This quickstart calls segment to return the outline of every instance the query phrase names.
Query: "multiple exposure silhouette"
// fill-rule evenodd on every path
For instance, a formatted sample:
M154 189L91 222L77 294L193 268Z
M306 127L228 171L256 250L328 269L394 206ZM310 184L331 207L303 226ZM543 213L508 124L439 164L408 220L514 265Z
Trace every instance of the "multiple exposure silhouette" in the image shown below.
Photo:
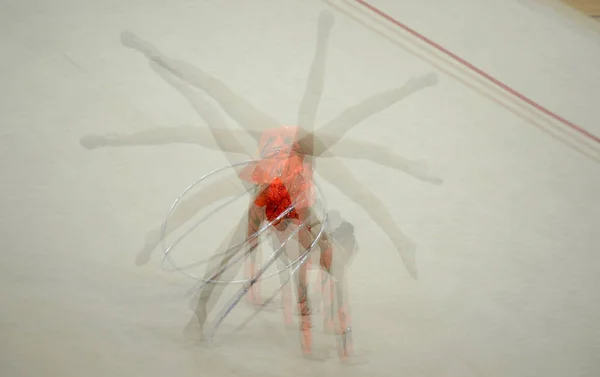
M323 126L316 128L315 121L323 90L328 42L333 24L333 15L326 11L319 16L316 51L299 111L297 126L285 126L235 93L220 80L185 62L167 57L156 48L130 32L124 32L121 37L122 43L147 57L151 67L158 75L181 94L207 124L208 128L188 126L160 128L129 134L100 136L92 134L81 139L82 145L89 149L112 146L161 145L176 143L192 143L206 148L222 150L232 164L238 162L240 154L255 159L241 172L231 173L223 179L208 184L180 204L171 216L168 234L178 229L204 208L219 200L238 194L241 189L253 193L247 211L242 214L230 236L225 240L212 257L201 285L195 297L196 303L188 328L198 328L202 334L211 306L223 293L224 286L214 281L226 281L237 274L239 257L246 257L246 282L236 297L241 298L247 293L253 302L262 308L271 300L263 301L257 284L264 270L276 262L283 266L293 267L297 289L302 345L306 355L311 353L310 316L307 273L310 264L309 251L318 246L320 251L318 263L323 272L320 276L326 327L338 333L340 357L345 358L353 352L350 336L351 325L347 296L344 290L346 268L356 249L353 225L342 219L338 211L329 211L327 216L321 218L315 211L315 191L312 183L315 172L359 205L385 232L394 245L411 276L417 278L414 241L402 233L383 201L366 188L337 158L341 157L370 160L375 163L405 172L422 181L441 185L441 180L428 172L424 162L407 160L380 146L347 138L346 133L369 117L397 103L408 96L437 83L435 73L411 79L405 84L372 96L346 110ZM275 252L258 268L260 258L256 250L261 224L269 222ZM135 260L138 265L147 263L162 238L158 227L147 234L146 243ZM291 323L291 293L287 277L281 283L285 322ZM206 96L213 99L244 131L231 129ZM294 235L302 247L294 256L285 245ZM247 150L240 141L249 136L256 142L256 150ZM237 300L218 315L217 326L225 318ZM329 158L329 164L317 167L318 158ZM242 255L240 245L249 247Z

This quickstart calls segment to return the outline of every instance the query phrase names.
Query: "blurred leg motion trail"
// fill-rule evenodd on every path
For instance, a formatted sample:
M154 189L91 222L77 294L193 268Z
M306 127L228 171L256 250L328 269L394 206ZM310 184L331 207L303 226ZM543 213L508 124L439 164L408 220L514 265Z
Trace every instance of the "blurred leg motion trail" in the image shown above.
M89 149L108 146L163 145L174 143L191 143L207 148L222 150L231 164L239 162L239 156L252 157L256 151L244 149L241 140L250 137L259 150L257 163L252 163L239 174L230 173L223 179L207 184L196 193L181 202L170 217L168 233L172 233L191 219L195 214L216 201L239 194L241 190L254 191L247 212L242 215L228 239L223 242L211 260L196 296L195 314L187 328L198 328L202 332L210 311L223 292L225 285L217 282L232 281L239 268L238 262L243 244L251 248L243 254L249 257L246 262L246 282L237 295L242 298L247 292L260 309L267 304L260 297L257 282L267 267L276 260L283 266L293 267L293 263L318 245L320 250L319 265L324 272L320 276L326 326L331 330L337 326L340 356L345 357L352 353L349 338L350 320L347 295L344 291L345 269L355 251L354 231L352 225L341 219L339 212L331 211L323 218L317 217L312 177L316 173L362 207L391 240L412 277L416 278L415 243L401 231L386 208L385 201L377 197L336 158L341 157L370 160L375 163L403 171L424 182L441 185L441 180L428 172L423 162L407 160L378 145L346 138L345 134L362 121L413 94L438 82L435 73L411 79L403 85L374 95L347 109L324 125L315 130L315 121L323 90L328 42L333 24L333 15L325 10L319 17L315 55L298 115L297 127L284 126L235 93L220 80L185 62L167 57L156 48L130 32L122 33L122 44L147 56L151 67L163 80L177 90L207 124L208 128L188 126L160 128L124 135L89 135L81 139L82 145ZM294 270L301 321L302 347L307 354L311 352L310 315L307 298L308 288L307 273L310 259L306 256ZM270 224L269 230L273 232L274 252L265 264L259 267L256 236L265 220ZM146 264L161 239L161 230L158 226L148 234L146 244L137 256L136 264ZM287 280L282 277L281 286L286 323L291 321L291 294ZM244 131L231 129L215 108L206 100L205 95L215 100L228 115L238 123ZM301 246L299 255L291 255L285 244L294 233ZM317 169L316 158L328 158L331 163ZM225 318L237 300L220 314L217 325ZM334 303L337 303L337 325L333 325Z

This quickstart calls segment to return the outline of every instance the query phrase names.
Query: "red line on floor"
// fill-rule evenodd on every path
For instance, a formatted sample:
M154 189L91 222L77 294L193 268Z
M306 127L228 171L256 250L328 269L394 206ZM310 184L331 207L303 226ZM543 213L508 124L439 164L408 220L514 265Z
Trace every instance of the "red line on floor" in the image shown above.
M525 102L545 114L591 139L600 143L600 137L597 136L551 111L529 98L508 86L492 76L448 50L439 44L419 33L413 29L402 23L383 11L363 0L351 0L365 7L390 22L448 56L469 69L473 71L507 92Z

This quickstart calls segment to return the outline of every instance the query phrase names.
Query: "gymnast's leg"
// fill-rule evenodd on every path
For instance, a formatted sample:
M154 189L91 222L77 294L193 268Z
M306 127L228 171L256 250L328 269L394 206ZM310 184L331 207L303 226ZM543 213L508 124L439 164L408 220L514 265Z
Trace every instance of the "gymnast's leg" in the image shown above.
M319 104L321 100L323 91L327 46L334 19L330 11L323 11L320 15L318 20L317 43L315 56L312 63L304 95L300 105L298 120L299 127L302 127L309 138L313 133ZM309 142L306 154L311 160L313 154L309 147L313 144Z
M353 346L351 336L351 319L347 297L344 293L345 283L345 269L347 261L339 258L335 258L333 245L330 239L326 238L323 246L320 246L320 266L329 276L321 275L321 288L323 293L329 295L330 301L326 302L325 310L333 315L334 309L333 303L337 302L338 329L335 333L339 335L339 345L338 349L340 358L347 359L353 352ZM327 326L329 318L326 313L325 323ZM334 267L334 259L338 262ZM333 328L333 319L331 323ZM324 330L333 330L327 328ZM301 238L301 242L305 242Z
M213 129L203 128L195 126L179 126L177 127L167 127L155 128L127 134L87 135L81 138L80 143L87 149L94 149L102 147L145 146L154 146L176 144L191 144L214 150L221 150L228 152L249 156L248 151L240 145L236 141L247 135L241 131L221 128ZM220 142L215 143L213 137Z
M210 310L218 300L225 289L225 285L213 283L209 282L203 286L196 296L196 303L194 311L194 316L188 324L187 329L192 329L199 324L199 329L201 334ZM247 213L241 218L232 234L230 241L225 240L219 248L220 253L226 245L232 246L240 243L244 240L248 238L248 235L257 232L262 221L260 219L260 212L255 207L252 202ZM204 278L209 279L214 276L218 280L232 280L241 266L239 262L228 268L226 267L234 257L247 250L243 247L240 250L231 252L224 255L218 264L213 264L208 267ZM258 238L255 238L248 242L249 252L254 253L258 245ZM217 273L222 270L220 274Z
M335 289L335 293L338 305L339 331L340 336L339 349L339 357L346 360L353 352L352 342L350 337L351 331L351 323L350 319L349 306L343 293L343 281L344 277L341 273L335 274L335 270L333 267L333 249L330 244L329 239L325 238L320 244L320 265L330 276L332 285ZM305 355L310 354L312 350L311 315L308 299L308 292L307 265L305 262L300 269L297 277L298 291L298 303L300 315L301 344ZM315 237L308 229L302 229L299 233L299 241L303 248L308 250ZM300 222L305 221L301 215Z
M151 60L150 64L153 70L166 82L182 94L198 115L205 120L214 139L217 144L225 154L231 164L235 162L228 153L241 153L250 156L254 151L254 146L251 148L244 148L240 141L247 136L247 132L243 136L237 131L229 129L225 120L213 106L199 93L191 88L189 84L180 79L170 71L155 62Z
M262 131L269 128L274 128L279 126L278 122L266 114L262 112L235 93L221 81L199 69L183 61L169 58L164 55L152 45L142 40L131 32L122 32L121 37L122 43L126 46L134 49L142 53L148 58L169 71L184 81L204 91L211 97L220 104L223 109L246 130Z
M302 351L306 355L310 355L312 352L312 331L311 312L308 297L308 263L303 263L299 269L296 276L297 290L297 299L300 318L300 331ZM313 239L309 231L304 228L298 232L299 241L305 251L309 248Z
M329 182L334 185L344 194L349 198L360 205L374 222L385 232L399 252L402 260L405 266L413 278L417 279L418 275L415 257L416 244L401 231L382 200L375 195L353 176L349 170L341 163L336 159L330 159L328 164L321 164L322 177Z
M309 263L304 263L299 269L296 277L298 297L298 305L300 317L300 328L302 349L306 356L312 352L312 327L311 312L308 297L308 269ZM310 228L305 227L299 230L298 235L298 239L299 243L302 247L301 252L310 248L315 239L316 233L322 228L318 225L322 226L310 208L302 208L297 210L299 217L296 225L305 224L311 224ZM327 235L324 231L317 243L321 250L328 250L332 248ZM317 225L316 229L313 229L312 224Z
M287 252L283 252L277 262L278 265L278 269L282 270L279 275L281 286L281 293L282 307L284 319L284 324L290 327L293 323L292 300L292 294L290 282L285 275L291 272L287 267L291 262ZM272 238L272 246L273 250L277 250L285 241L286 243L285 247L287 251L288 245L286 241L289 236L290 230L288 226L284 231L276 231Z
M321 133L333 136L326 140L322 140L319 144L316 141L313 153L318 156L341 140L353 127L369 117L387 108L414 93L429 86L437 84L437 76L434 74L429 74L421 77L410 79L407 83L400 87L382 92L366 99L360 103L347 109L338 116L317 130L315 134L315 139Z
M319 134L315 137L326 144L335 144L335 150L323 149L323 153L318 156L321 157L329 158L342 157L356 159L365 159L384 166L403 171L408 174L420 180L435 184L442 184L442 179L429 174L426 162L422 161L408 160L394 153L389 149L378 144L344 138L336 142L337 136Z
M248 223L247 227L248 231L247 235L248 237L259 230L261 225L265 220L265 208L257 206L253 201L250 206L248 213ZM256 250L250 254L250 255L245 262L245 273L244 275L245 279L251 279L255 278L257 273L260 268L260 264L261 260L260 255L260 250ZM262 297L260 289L260 281L257 281L249 287L248 295L245 297L254 305L262 305ZM257 242L258 241L258 237L252 241Z

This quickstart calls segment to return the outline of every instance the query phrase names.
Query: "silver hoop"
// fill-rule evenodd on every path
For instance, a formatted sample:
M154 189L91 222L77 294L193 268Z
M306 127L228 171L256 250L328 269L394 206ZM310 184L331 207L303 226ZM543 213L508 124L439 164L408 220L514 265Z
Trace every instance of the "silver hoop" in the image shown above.
M238 263L243 258L250 254L247 252L236 258L215 274L211 274L212 278L207 279L192 274L185 271L185 269L205 263L217 257L225 255L245 246L251 240L259 236L266 231L276 222L282 219L298 205L304 202L305 198L299 201L295 201L288 206L285 211L276 218L246 238L244 241L230 247L226 250L201 261L193 263L184 267L178 267L171 257L171 253L178 244L196 228L221 209L250 192L255 192L258 187L253 187L230 199L225 203L220 205L198 221L187 231L171 244L167 247L166 240L166 231L168 224L170 218L177 205L190 190L211 176L227 169L255 163L264 160L264 158L259 160L253 159L231 164L214 170L206 174L188 186L175 200L170 207L161 228L161 243L163 247L163 254L162 263L167 260L174 269L187 276L201 282L201 286L193 289L197 289L208 283L215 284L244 284L250 282L254 278L235 280L216 280L215 277L221 274L230 267ZM289 263L284 267L272 273L264 275L261 279L266 279L278 275L287 269L290 269L303 259L302 264L306 259L307 255L301 254L299 257ZM319 186L315 183L314 185L320 196L323 203L322 193ZM280 249L286 245L290 238L288 238L280 245ZM326 210L324 205L323 208L322 218L326 219ZM321 238L322 232L320 231L317 239ZM278 249L272 253L270 257L277 253ZM306 226L306 224L302 223L298 227ZM323 222L320 227L324 227Z

